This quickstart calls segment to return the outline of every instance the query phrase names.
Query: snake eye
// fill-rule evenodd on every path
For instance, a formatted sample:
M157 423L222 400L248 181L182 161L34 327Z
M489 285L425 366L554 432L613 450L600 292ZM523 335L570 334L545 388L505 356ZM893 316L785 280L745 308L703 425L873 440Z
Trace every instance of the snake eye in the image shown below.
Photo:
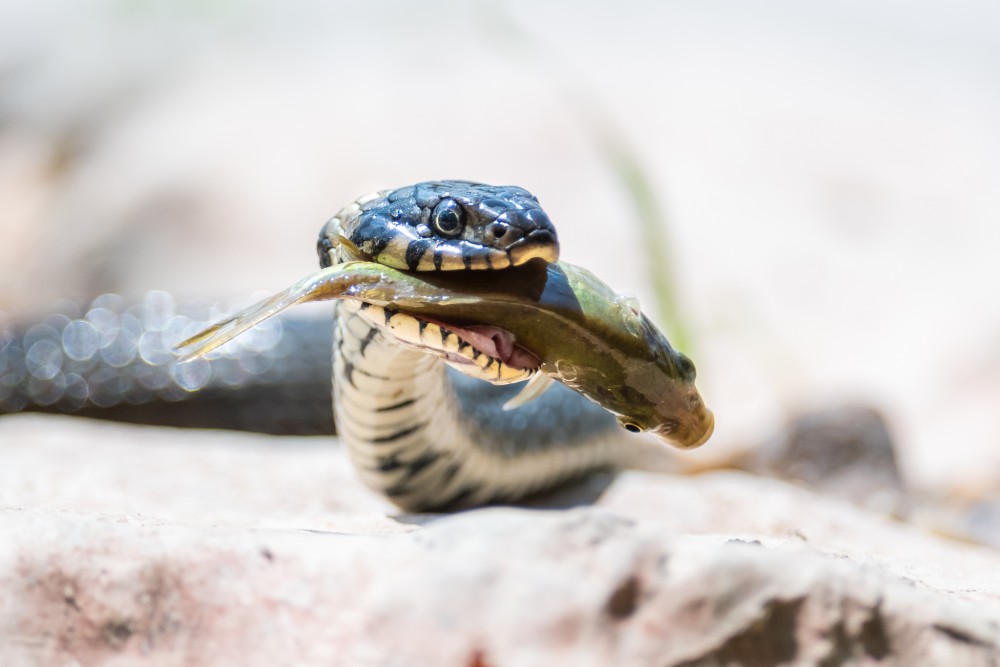
M451 199L445 199L438 203L433 210L431 217L431 222L435 230L442 235L448 237L454 237L461 233L463 226L463 211L457 202Z

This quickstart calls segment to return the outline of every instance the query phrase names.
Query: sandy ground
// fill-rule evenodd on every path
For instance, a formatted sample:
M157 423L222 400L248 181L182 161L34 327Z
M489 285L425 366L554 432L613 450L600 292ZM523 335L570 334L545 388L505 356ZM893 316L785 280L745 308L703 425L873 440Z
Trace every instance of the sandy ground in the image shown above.
M0 299L0 309L20 315L49 308L57 300L112 290L134 295L153 288L212 298L280 288L314 268L314 236L325 219L362 191L428 179L453 177L522 184L537 194L560 229L565 259L591 267L616 288L637 293L650 310L655 308L634 207L596 140L590 119L603 109L633 147L668 213L670 246L658 249L675 270L703 393L719 418L714 441L689 459L700 464L760 441L798 407L843 401L871 403L886 412L901 446L903 472L917 488L944 493L975 493L1000 487L1000 288L994 260L1000 250L1000 136L995 3L797 3L779 0L750 4L722 0L694 5L645 2L587 5L565 2L456 3L7 2L0 5Z

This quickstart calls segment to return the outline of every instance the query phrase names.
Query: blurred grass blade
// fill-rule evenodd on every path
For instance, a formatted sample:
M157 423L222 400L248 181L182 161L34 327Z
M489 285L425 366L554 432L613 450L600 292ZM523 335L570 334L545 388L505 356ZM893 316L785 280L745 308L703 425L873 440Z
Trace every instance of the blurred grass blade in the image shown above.
M690 354L694 343L681 312L667 219L657 193L661 190L651 182L639 156L629 140L627 134L595 90L577 72L542 41L520 27L508 14L503 4L485 0L475 5L484 36L491 39L510 57L521 61L526 71L539 72L546 84L560 96L568 108L577 116L612 172L633 203L641 233L646 240L641 246L656 299L654 307L657 318L675 347Z

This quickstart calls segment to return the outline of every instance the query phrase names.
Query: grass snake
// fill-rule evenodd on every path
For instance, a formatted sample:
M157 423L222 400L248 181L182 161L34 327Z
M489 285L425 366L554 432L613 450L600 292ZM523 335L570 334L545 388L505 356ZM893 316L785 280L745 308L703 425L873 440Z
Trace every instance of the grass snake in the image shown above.
M629 301L623 303L590 273L560 261L556 231L535 197L521 188L456 181L435 181L369 194L349 204L324 226L317 246L326 284L336 286L336 319L332 344L334 408L337 430L362 481L406 510L440 510L515 500L615 462L622 428L650 432L681 447L698 446L710 436L714 422L693 385L695 369ZM201 374L174 363L165 350L185 336L195 345L221 325L196 334L205 323L170 310L169 318L147 305L131 311L97 306L117 317L118 332L107 331L108 314L61 317L0 339L0 410L50 407L65 410L117 409L135 421L152 421L136 415L154 398L174 399L179 406L202 405L193 415L221 414L220 406L245 405L244 418L260 418L266 432L321 432L328 429L297 412L322 400L322 369L332 357L319 351L330 342L319 326L256 308L262 325L249 335L192 364ZM523 379L544 388L549 377L561 380L527 403L505 411ZM108 350L111 336L131 341L134 349L117 360ZM116 396L106 387L127 374L136 396ZM291 426L280 429L262 415L283 413ZM289 381L288 367L298 365L297 381ZM239 401L226 389L241 388ZM170 301L162 293L146 300Z

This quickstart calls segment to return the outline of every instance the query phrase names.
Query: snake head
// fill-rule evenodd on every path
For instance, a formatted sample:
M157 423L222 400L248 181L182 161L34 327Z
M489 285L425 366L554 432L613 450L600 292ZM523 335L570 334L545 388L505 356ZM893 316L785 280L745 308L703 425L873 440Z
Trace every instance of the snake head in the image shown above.
M520 266L536 259L549 263L558 260L559 247L555 229L535 197L524 189L513 186L496 186L464 181L431 181L379 193L360 200L340 213L323 228L319 241L321 264L327 266L343 259L336 256L337 238L344 237L369 259L401 270L422 271L489 270Z

